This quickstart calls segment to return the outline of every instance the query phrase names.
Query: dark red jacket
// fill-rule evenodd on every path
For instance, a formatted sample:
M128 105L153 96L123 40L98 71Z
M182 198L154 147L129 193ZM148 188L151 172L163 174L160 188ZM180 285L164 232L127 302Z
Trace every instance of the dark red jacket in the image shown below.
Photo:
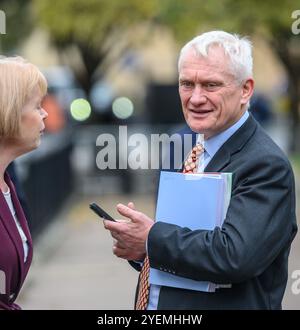
M28 272L32 259L32 241L28 226L27 221L17 196L15 188L7 173L5 173L5 181L9 187L13 203L17 216L17 218L28 240L29 250L28 256L26 261L24 264L24 253L22 241L15 222L4 197L2 193L0 193L0 309L21 309L18 305L14 304Z

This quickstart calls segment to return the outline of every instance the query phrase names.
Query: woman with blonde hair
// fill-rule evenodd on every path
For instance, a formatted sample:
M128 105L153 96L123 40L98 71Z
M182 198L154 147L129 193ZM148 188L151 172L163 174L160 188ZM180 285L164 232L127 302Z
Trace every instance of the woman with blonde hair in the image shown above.
M21 206L14 186L6 170L9 164L19 156L36 149L39 145L41 136L45 127L44 120L47 116L47 112L41 107L41 103L47 91L47 83L45 78L38 68L20 57L0 57L0 64L0 309L21 309L18 305L14 303L22 286L29 269L32 258L32 242L26 218Z

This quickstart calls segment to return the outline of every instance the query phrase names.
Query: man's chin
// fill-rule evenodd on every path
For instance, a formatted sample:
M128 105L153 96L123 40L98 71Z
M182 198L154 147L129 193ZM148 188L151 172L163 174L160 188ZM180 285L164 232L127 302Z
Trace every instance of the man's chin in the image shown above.
M207 127L202 124L195 122L197 123L193 122L189 122L188 124L190 128L193 132L201 134L205 134L205 133L207 129Z

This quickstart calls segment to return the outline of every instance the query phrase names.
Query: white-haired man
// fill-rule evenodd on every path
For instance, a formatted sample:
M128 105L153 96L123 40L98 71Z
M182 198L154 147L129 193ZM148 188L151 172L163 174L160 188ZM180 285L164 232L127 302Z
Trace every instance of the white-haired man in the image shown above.
M194 291L168 287L150 286L150 295L143 293L142 300L146 297L146 303L141 304L141 289L139 287L138 304L137 308L158 309L280 309L287 281L287 269L290 246L297 230L295 212L295 197L293 172L286 157L247 111L254 86L252 71L251 43L247 39L221 31L211 31L203 34L188 42L181 50L178 66L179 70L179 90L184 116L189 128L183 133L204 134L205 146L201 167L207 172L233 172L232 195L226 217L222 227L211 230L198 230L194 231L164 222L155 222L144 214L135 210L132 202L127 206L120 204L116 207L121 215L131 219L131 222L113 223L106 221L105 226L116 240L113 250L116 256L130 260L144 260L144 264L149 262L152 267L184 277L196 280L224 284L230 283L232 287L220 288L213 293Z

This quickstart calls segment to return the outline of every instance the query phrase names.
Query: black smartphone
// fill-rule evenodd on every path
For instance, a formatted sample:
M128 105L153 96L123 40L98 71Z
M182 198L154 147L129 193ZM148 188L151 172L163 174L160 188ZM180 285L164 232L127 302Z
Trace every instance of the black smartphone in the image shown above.
M90 203L92 204L89 204L90 209L94 211L98 216L105 219L106 220L115 221L117 221L108 214L99 206L95 203Z

